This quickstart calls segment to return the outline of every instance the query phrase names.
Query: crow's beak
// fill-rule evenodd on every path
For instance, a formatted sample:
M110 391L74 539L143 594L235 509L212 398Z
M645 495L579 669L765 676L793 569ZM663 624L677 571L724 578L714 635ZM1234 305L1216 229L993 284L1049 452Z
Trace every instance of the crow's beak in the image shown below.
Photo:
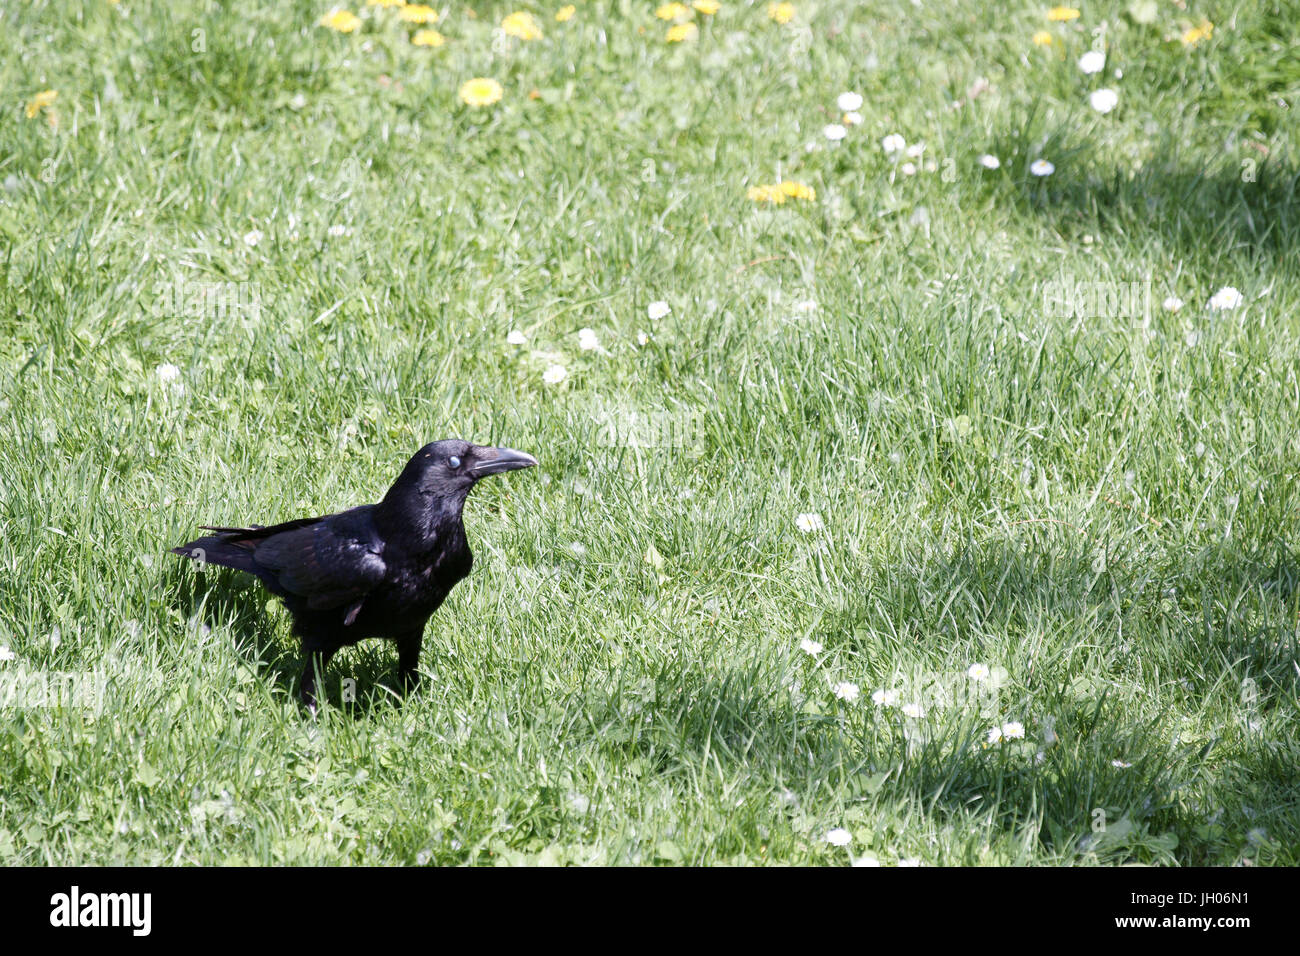
M508 448L487 448L478 448L475 453L476 463L473 467L472 472L475 478L536 466L538 462L534 457L526 453Z

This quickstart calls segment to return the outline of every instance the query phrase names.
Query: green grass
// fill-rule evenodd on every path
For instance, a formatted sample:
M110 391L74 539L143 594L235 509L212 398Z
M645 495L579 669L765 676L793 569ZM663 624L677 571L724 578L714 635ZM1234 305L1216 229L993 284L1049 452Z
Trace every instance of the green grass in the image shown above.
M535 5L544 40L493 41L505 4L442 7L443 49L414 48L393 14L373 10L350 37L317 27L326 3L79 2L8 4L0 18L0 642L14 653L0 673L90 673L107 682L102 707L4 705L0 722L0 863L837 863L868 855L885 864L1300 864L1300 556L1300 382L1299 72L1292 2L1158 4L1158 22L1138 26L1121 3L1088 3L1075 23L1048 24L1044 4L799 4L795 22L778 27L760 4L726 2L693 43L666 45L651 2L582 3L566 25ZM392 645L370 641L335 658L318 723L294 703L297 656L284 612L238 576L195 569L165 553L203 522L274 521L376 500L421 443L450 435L530 450L543 468L483 483L466 512L477 565L427 627L422 692L396 706ZM1049 314L1042 289L1059 278L1091 282L1151 281L1150 322ZM861 91L863 121L835 146L821 136L842 90ZM757 207L746 188L790 178L816 188L816 201ZM474 75L498 78L506 94L494 108L465 108L455 91ZM880 146L894 131L926 147L911 177ZM1106 71L1086 77L1074 63L1105 24ZM258 310L199 308L202 288L257 298ZM23 107L44 88L58 89L57 128ZM1022 721L1026 739L984 746L990 726ZM1207 300L1223 285L1241 289L1241 308L1212 313ZM1190 50L1176 36L1206 15L1215 36ZM1106 85L1120 91L1115 112L1094 113L1086 93ZM977 662L994 670L974 697L965 670ZM847 852L823 838L836 826L854 834ZM578 329L594 329L602 350L579 350ZM819 513L823 530L795 530L800 513ZM1040 155L1057 167L1042 180L1027 171ZM871 703L878 689L899 690L897 707ZM856 702L835 697L841 680L861 687ZM155 373L176 364L181 391ZM618 437L648 419L639 443Z

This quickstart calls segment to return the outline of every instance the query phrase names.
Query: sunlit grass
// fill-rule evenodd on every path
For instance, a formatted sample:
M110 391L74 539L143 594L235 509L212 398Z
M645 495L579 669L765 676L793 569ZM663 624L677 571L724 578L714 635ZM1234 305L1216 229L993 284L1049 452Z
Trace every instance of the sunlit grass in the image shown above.
M654 3L554 5L439 7L440 48L410 42L419 25L369 6L351 34L317 25L330 4L84 2L6 7L0 59L0 570L0 673L93 673L108 681L103 708L4 706L0 723L0 859L13 863L767 863L1300 863L1297 497L1300 331L1296 41L1287 3L1247 2L1195 47L1179 39L1209 8L1139 26L1117 2L1055 24L1039 6L799 4L783 25L760 2L689 14L699 34L670 44ZM449 435L525 448L543 467L477 489L466 516L476 567L428 625L421 693L396 706L394 650L372 641L337 657L319 723L295 705L296 653L283 611L237 576L196 571L165 553L202 523L269 522L377 500L416 446ZM1043 286L1059 281L1150 284L1149 315L1073 318L1045 311ZM862 93L861 121L829 141L843 91ZM471 107L460 90L478 76L501 84L500 101ZM754 203L748 190L789 181L816 196ZM1104 21L1107 66L1092 76L1076 66ZM522 9L543 35L526 41L493 31ZM990 727L1023 722L1026 737L987 745ZM1238 309L1208 310L1225 285L1242 292ZM1099 115L1088 93L1117 89L1117 109ZM649 442L618 437L650 421ZM884 151L891 134L920 155Z

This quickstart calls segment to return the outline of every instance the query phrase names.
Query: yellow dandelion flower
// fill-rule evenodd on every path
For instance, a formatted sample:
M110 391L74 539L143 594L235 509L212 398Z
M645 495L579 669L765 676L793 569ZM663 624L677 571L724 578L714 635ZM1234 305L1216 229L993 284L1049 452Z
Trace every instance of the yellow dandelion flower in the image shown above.
M760 185L751 187L746 191L747 198L751 201L759 203L771 203L777 205L783 204L789 199L797 199L807 201L815 201L816 195L815 191L811 186L795 181L787 180L777 184Z
M459 91L459 98L467 105L476 107L489 106L499 102L503 95L503 90L500 84L492 78L472 78L462 85Z
M1194 46L1211 37L1213 33L1213 24L1204 18L1199 25L1189 29L1182 34L1181 39L1182 43L1186 46Z
M351 12L343 9L336 9L325 15L319 20L319 25L343 33L351 33L357 30L361 25L361 19Z
M51 89L38 92L28 103L26 107L26 117L29 119L36 117L43 109L47 109L54 103L58 96L58 91Z
M781 190L779 186L767 185L751 186L747 191L747 199L759 203L770 202L776 204L784 203L787 197Z
M407 22L417 24L431 24L437 21L439 16L438 12L430 6L419 4L403 4L399 11L400 17Z
M411 38L411 43L417 46L437 48L443 46L446 42L446 38L438 30L426 28L416 31Z
M786 180L781 183L779 187L782 193L792 198L810 201L814 201L816 197L815 190L811 187L795 181Z
M666 42L671 43L683 42L695 39L698 35L698 27L693 23L687 22L672 26L667 32L666 37Z
M405 6L405 0L367 0L367 5L383 8L390 8Z
M780 2L778 3L770 3L767 8L769 18L779 24L785 24L791 21L795 16L796 11L794 5L788 2Z
M1078 9L1064 6L1056 6L1049 10L1047 16L1050 21L1057 22L1070 21L1079 18L1080 12Z
M1053 38L1051 33L1045 30L1041 30L1034 33L1032 37L1032 41L1035 45L1044 46L1049 46L1053 44Z
M576 6L571 4L563 7L556 13L555 18L556 22L567 22L576 14Z
M530 13L520 11L513 13L504 18L501 23L501 28L505 34L512 36L524 41L529 41L541 38L543 34L537 21Z
M691 17L691 10L685 4L678 2L671 2L658 7L655 11L655 16L660 19L666 21L674 21L681 20Z
M721 4L715 0L694 0L692 7L698 12L704 15L711 16L716 14L720 8Z

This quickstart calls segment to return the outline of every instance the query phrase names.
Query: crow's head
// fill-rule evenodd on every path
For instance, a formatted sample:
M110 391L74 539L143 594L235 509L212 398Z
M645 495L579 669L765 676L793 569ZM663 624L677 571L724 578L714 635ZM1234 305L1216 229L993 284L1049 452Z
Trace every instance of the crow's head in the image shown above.
M479 479L487 476L538 465L537 460L528 454L508 448L475 445L459 439L447 439L427 444L412 457L394 487L432 498L463 501L468 492Z

